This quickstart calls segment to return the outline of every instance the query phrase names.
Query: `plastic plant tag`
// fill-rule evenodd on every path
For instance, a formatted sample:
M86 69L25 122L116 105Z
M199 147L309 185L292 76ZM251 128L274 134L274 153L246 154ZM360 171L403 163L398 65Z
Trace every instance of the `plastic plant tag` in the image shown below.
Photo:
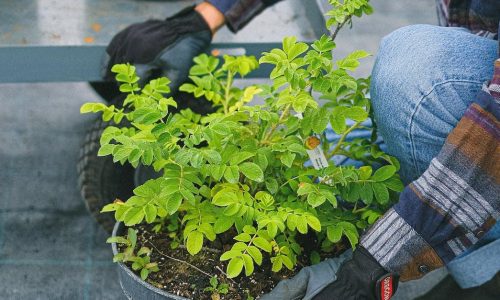
M307 150L306 150L312 163L314 168L318 170L328 167L328 162L322 149L320 146L320 139L314 136L311 136L306 139L305 143Z

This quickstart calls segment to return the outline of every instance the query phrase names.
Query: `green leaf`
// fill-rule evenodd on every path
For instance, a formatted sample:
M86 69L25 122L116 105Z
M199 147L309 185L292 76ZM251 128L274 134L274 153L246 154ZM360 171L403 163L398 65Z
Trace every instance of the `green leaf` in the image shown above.
M265 154L261 153L257 153L256 157L255 157L254 161L264 172L268 166L268 160Z
M224 189L220 191L212 198L212 203L218 206L227 206L236 202L237 202L237 197L235 193L231 191L228 191L228 189Z
M116 253L118 254L114 255L113 260L113 262L123 262L124 260L124 253Z
M357 106L353 106L344 111L344 115L345 117L353 120L359 122L361 122L367 119L368 118L368 114L364 108Z
M297 191L297 195L301 196L312 193L317 192L317 188L312 184L308 183L302 183L298 185L300 186L299 187Z
M328 240L334 243L338 242L341 238L342 234L342 227L334 225L327 227L327 236Z
M95 113L100 111L104 111L108 108L107 107L105 104L101 103L86 103L82 105L80 109L80 113L87 113L91 112Z
M202 223L199 228L199 231L202 232L209 241L214 241L216 237L216 234L212 225L208 223Z
M307 200L308 204L312 206L312 207L316 207L322 204L326 201L326 197L323 195L319 193L310 193L309 195L308 193Z
M371 203L373 199L373 192L372 188L370 184L365 183L365 184L362 185L359 190L359 196L363 201L364 203L368 205L371 204Z
M399 177L400 176L394 176L382 182L386 185L386 187L389 189L394 191L399 192L403 191L404 187L403 183L402 182Z
M282 155L281 155L280 159L282 163L286 166L290 168L291 167L296 156L296 154L294 153L287 152Z
M117 146L113 144L106 144L101 146L97 154L97 156L104 156L112 154L114 149Z
M254 237L253 243L254 245L263 250L269 253L272 251L272 247L270 243L265 239L259 236L255 238Z
M291 47L287 53L288 57L290 61L294 60L294 59L305 52L309 48L306 43L299 42Z
M190 203L194 205L195 201L195 197L193 193L189 190L185 189L181 189L180 192L180 193L184 199L185 199Z
M266 178L265 183L267 190L272 194L273 194L277 193L279 186L278 188L278 183L276 179L267 177L269 178Z
M148 276L150 271L149 270L144 268L144 269L141 270L140 275L142 280L146 280Z
M306 218L308 223L311 228L318 232L322 231L321 230L321 224L318 218L312 215L306 215Z
M157 209L154 205L150 204L144 206L144 210L145 218L147 223L153 223L157 215Z
M312 251L310 257L311 265L313 265L317 264L321 262L321 258L318 252L316 251Z
M238 166L227 166L225 171L224 174L224 178L230 183L237 183L239 180L239 170Z
M372 167L370 166L363 166L359 168L359 175L361 180L366 180L370 178L372 174Z
M223 216L219 216L221 217L218 217L214 225L214 230L216 234L219 234L224 232L228 230L232 227L234 223L234 219L229 217Z
M153 110L150 108L139 108L133 112L133 118L134 122L140 123L145 125L152 124L156 122L162 118L162 114L158 111Z
M382 183L372 183L372 186L376 200L381 204L387 204L389 200L389 193L387 187Z
M106 243L115 243L127 245L130 245L130 241L125 238L121 236L113 236L115 237L111 237L106 240Z
M259 166L257 164L250 162L245 162L240 165L239 164L239 169L243 174L246 177L251 180L258 182L263 182L264 178L263 173Z
M153 160L153 152L151 148L146 148L143 154L143 161L144 165L148 166L152 164Z
M370 53L367 52L363 50L355 50L347 56L347 58L352 59L361 59L370 56Z
M314 132L318 134L322 134L325 130L329 122L330 112L325 108L324 107L320 108L315 115L315 117L312 121L312 128Z
M270 237L273 238L275 237L278 231L278 226L274 223L271 222L267 224L267 231Z
M336 107L333 111L333 112L330 118L330 122L333 130L338 134L342 134L346 129L346 120L344 114L343 116L343 112L344 110L340 108L342 107Z
M308 231L308 225L306 217L302 216L298 216L300 217L297 217L297 230L302 234L306 234Z
M231 249L231 250L224 252L220 257L220 261L225 261L242 255L242 252L238 250L234 249Z
M221 162L221 156L218 151L213 150L205 149L201 151L202 155L209 163L214 164L220 164Z
M101 210L100 212L102 213L107 212L112 212L117 210L123 204L115 203L112 203L105 205Z
M151 253L151 249L150 249L146 247L141 247L141 248L137 253L138 256L141 256L146 255L150 253Z
M253 153L246 151L242 151L235 154L230 160L230 164L233 165L237 165L246 160L256 155Z
M285 255L282 255L280 256L283 264L290 270L292 270L294 265L290 258L289 257Z
M210 165L209 168L210 172L212 176L215 180L220 181L220 180L224 174L226 167L225 165Z
M272 261L272 271L275 272L279 272L282 268L283 262L281 258L283 256L278 256L273 258L275 259Z
M223 214L227 216L232 216L236 214L240 211L241 207L242 207L241 204L237 203L232 203L224 209Z
M392 165L385 165L387 166L382 166L382 167L375 171L374 175L372 176L372 180L377 181L383 181L388 179L394 175L396 171L396 168Z
M262 254L258 248L254 246L249 246L247 249L247 251L253 259L257 264L257 265L261 265L262 264L262 260L263 258Z
M137 239L137 231L131 228L128 228L127 233L127 238L130 242L130 245L132 249L134 249L136 245Z
M218 281L216 276L212 276L210 279L210 281L209 281L211 286L215 288L218 286Z
M201 251L203 244L203 235L201 232L197 231L192 231L187 235L186 247L188 251L191 255L194 255Z
M239 275L241 272L243 268L244 262L242 258L240 257L236 257L232 259L231 259L228 264L226 273L228 278L233 278Z
M244 263L245 270L245 274L246 276L250 276L253 273L254 269L254 264L252 258L247 254L243 254L242 256Z
M183 197L182 196L180 193L175 193L171 195L170 195L167 200L165 209L166 209L169 214L172 215L176 212L180 206L182 202Z
M144 217L144 212L142 208L143 207L132 207L125 213L124 218L124 222L126 226L132 226L141 223Z
M354 225L349 223L352 227L351 226L343 228L344 235L347 237L350 243L352 248L356 248L355 247L358 243L359 235Z
M235 240L243 242L249 242L251 240L251 236L247 233L244 232L234 237L234 241Z

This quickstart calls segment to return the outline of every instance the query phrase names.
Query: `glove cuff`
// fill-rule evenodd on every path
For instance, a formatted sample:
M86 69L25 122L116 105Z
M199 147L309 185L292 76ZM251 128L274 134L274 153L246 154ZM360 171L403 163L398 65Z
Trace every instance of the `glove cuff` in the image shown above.
M375 295L377 300L388 300L392 298L392 297L395 293L397 289L399 281L399 276L395 275L397 274L388 273L379 278L376 282L375 287Z
M397 289L399 280L399 276L396 274L388 272L371 254L368 250L361 246L360 246L353 252L353 258L359 270L369 270L371 271L370 275L371 287L375 297L374 298L378 300L389 300L393 296Z

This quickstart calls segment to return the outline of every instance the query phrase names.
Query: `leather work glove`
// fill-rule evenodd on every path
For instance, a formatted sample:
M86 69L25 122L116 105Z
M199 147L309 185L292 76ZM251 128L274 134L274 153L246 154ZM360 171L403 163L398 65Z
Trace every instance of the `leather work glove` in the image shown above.
M172 92L176 92L179 86L186 81L194 57L206 51L211 42L212 36L211 30L202 16L191 6L164 20L150 20L140 23L132 24L114 36L106 50L107 56L104 61L104 80L113 81L114 77L110 70L113 65L121 63L129 63L135 65L137 74L141 79L140 85L150 80L162 76L167 76L172 82L170 86Z
M372 256L367 250L360 246L353 252L353 258L347 261L342 265L337 273L337 279L326 287L311 299L316 300L330 300L334 299L345 300L389 300L396 291L398 284L398 276L387 272Z
M336 274L343 262L350 258L352 255L352 250L347 250L338 257L327 259L318 264L304 268L296 275L292 278L281 281L271 292L260 297L261 300L297 300L299 299L310 300L323 289L330 284L337 278Z

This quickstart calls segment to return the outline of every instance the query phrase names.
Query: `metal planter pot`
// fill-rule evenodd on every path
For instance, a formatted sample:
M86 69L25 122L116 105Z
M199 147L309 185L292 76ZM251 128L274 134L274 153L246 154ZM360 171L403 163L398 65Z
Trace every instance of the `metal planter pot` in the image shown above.
M119 281L125 295L128 299L139 300L189 300L189 299L171 294L152 285L144 281L131 270L123 263L118 263ZM112 237L122 234L124 229L121 222L117 222L113 228ZM118 252L116 243L112 243L112 250L115 256Z

